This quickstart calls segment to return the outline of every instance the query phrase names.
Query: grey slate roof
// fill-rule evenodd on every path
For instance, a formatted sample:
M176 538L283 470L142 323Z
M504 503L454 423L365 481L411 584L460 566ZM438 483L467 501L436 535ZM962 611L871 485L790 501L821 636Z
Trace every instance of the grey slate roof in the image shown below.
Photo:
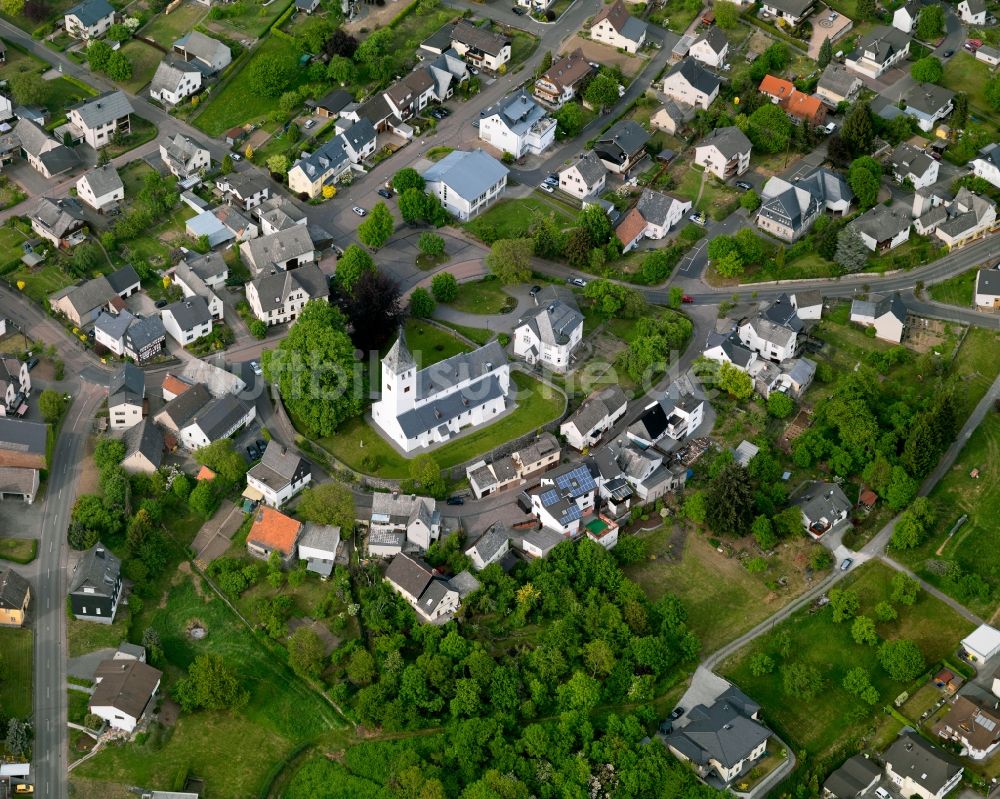
M101 167L97 167L86 174L83 179L88 183L94 195L99 198L103 195L123 188L123 183L115 167L109 163Z
M158 341L164 340L166 335L165 329L159 316L154 315L139 319L135 319L129 326L125 334L125 343L128 349L138 354L145 348Z
M304 532L298 542L299 546L305 546L328 551L335 554L341 539L341 528L338 526L307 524Z
M204 150L208 149L204 145L188 136L179 133L169 139L165 144L161 144L163 151L167 158L177 164L181 169L185 169L188 161L200 150Z
M27 580L10 567L0 571L0 609L11 610L15 609L19 610L23 607L25 599L30 591L30 586Z
M397 417L399 425L408 437L415 437L440 425L445 424L471 409L486 404L504 396L503 389L497 376L491 375L474 382L462 389L449 394L420 407L409 410Z
M211 251L203 255L192 253L185 257L185 262L192 272L204 281L209 281L219 277L229 270L221 254L216 251Z
M509 542L510 534L508 528L502 521L495 521L473 545L467 548L466 555L475 551L483 562L488 562Z
M817 198L821 202L826 204L835 203L845 200L853 202L854 194L846 180L838 173L823 167L820 167L796 183L797 187L804 189Z
M898 737L884 754L884 759L894 772L904 778L908 777L932 794L936 794L957 774L962 770L962 766L955 762L948 754L932 745L915 732L905 731Z
M686 81L690 85L697 90L705 94L710 95L718 89L721 84L721 79L706 69L695 58L687 57L673 66L666 75L666 79L679 73Z
M661 226L665 224L669 210L677 199L670 195L655 191L647 188L643 190L636 207L641 215L647 222Z
M768 4L778 10L797 17L800 16L812 6L815 0L768 0Z
M319 100L316 104L318 108L322 108L332 114L337 114L355 99L352 95L343 89L339 89L330 92Z
M225 436L249 411L249 404L237 398L231 394L227 394L213 399L192 418L189 423L197 426L209 440L214 442ZM180 396L184 397L191 393L190 390Z
M820 200L809 191L792 184L774 175L766 182L762 194L762 202L759 213L763 217L787 226L798 231L806 220L812 219L821 208Z
M478 26L463 18L457 22L451 32L451 41L457 41L473 49L479 50L492 56L498 56L503 48L511 43L510 38L504 34L491 31L487 28Z
M70 594L80 592L85 587L93 589L94 595L110 597L113 593L116 583L120 576L121 561L99 542L86 552L78 563L74 571L70 586Z
M909 228L912 222L909 212L898 208L887 208L883 205L879 204L855 219L849 226L860 232L865 233L877 242L891 239L903 231Z
M190 331L201 325L208 323L213 319L205 299L197 294L191 297L183 299L168 305L161 310L161 314L171 313L182 331Z
M417 374L416 399L424 399L452 388L461 381L477 375L485 375L507 362L506 354L496 339L468 353L460 353L421 369Z
M601 177L606 175L607 170L601 161L593 151L588 151L566 169L575 166L582 177L588 186L594 185Z
M547 112L530 97L526 90L522 89L517 92L507 96L483 111L482 117L487 118L497 115L508 129L521 136L534 125L547 116Z
M971 14L978 14L984 12L986 9L986 4L985 0L966 0Z
M554 302L540 305L529 309L518 322L518 327L527 324L535 333L543 344L554 345L564 345L569 342L573 331L583 324L583 316L576 308L569 304L560 300Z
M159 63L150 84L149 89L151 93L157 93L165 90L172 93L177 91L179 85L184 79L186 74L194 73L201 74L201 71L182 59L169 56Z
M595 150L599 156L608 155L613 161L623 163L642 150L651 137L650 133L637 123L631 120L625 120L617 123L600 138L595 146Z
M62 238L83 226L85 222L82 212L76 200L72 198L56 199L41 196L34 211L31 215L32 219L37 221L57 237Z
M852 60L860 58L869 50L873 55L872 60L879 64L883 64L896 53L905 48L910 43L910 37L902 31L893 27L881 25L876 27L869 33L860 39L856 50L851 55Z
M752 145L750 141L740 129L734 126L729 126L715 129L707 136L697 143L697 147L708 146L714 146L728 159L742 153L747 153L751 151Z
M190 32L173 43L175 47L181 47L188 54L208 63L213 63L217 60L223 60L230 55L229 46L196 30Z
M81 317L93 310L105 304L115 297L116 293L105 276L101 275L77 286L70 287L52 295L53 299L65 297L76 310Z
M23 149L31 155L39 155L47 144L52 144L56 142L40 126L30 119L19 118L14 128L14 132L20 142Z
M727 691L710 706L699 704L689 711L687 725L667 737L666 741L700 765L715 759L726 768L731 768L747 757L757 746L771 737L772 733L768 728L749 717L756 705L742 702L737 694L731 694Z
M633 16L629 16L619 33L625 38L633 42L638 42L642 40L645 35L647 28L646 22Z
M415 361L408 347L405 337L405 330L400 326L398 337L386 355L382 360L383 369L387 369L394 374L399 374L415 367Z
M295 225L267 236L256 237L247 242L250 258L254 267L259 270L263 270L273 264L290 260L314 251L313 243L305 225Z
M66 13L67 17L71 15L77 17L82 24L89 27L95 24L106 17L114 13L114 9L107 0L86 0L69 9Z
M140 283L140 278L134 268L130 265L127 265L107 275L107 280L111 287L116 293L120 294Z
M481 587L481 582L468 571L463 571L449 579L449 583L452 589L456 591L462 600L476 591Z
M733 364L745 368L756 355L743 345L736 333L718 333L713 331L708 337L706 344L706 351L719 346Z
M801 496L792 502L797 505L810 523L822 518L835 518L845 511L849 512L852 505L838 484L815 481L808 485Z
M1000 270L994 269L981 269L977 271L976 293L990 295L1000 296Z
M109 384L109 407L120 404L125 401L141 403L145 393L144 374L142 370L130 363L124 363L119 370L112 375Z
M354 123L341 134L343 138L357 153L377 139L377 132L369 119L363 117Z
M507 176L509 169L480 149L468 151L455 150L425 171L423 177L427 183L441 182L466 201L473 201Z
M296 453L289 450L273 439L268 442L261 460L247 474L251 476L273 489L279 491L292 483L300 480L310 473L311 469L310 463Z
M907 106L927 115L933 115L952 102L955 96L954 92L941 86L927 83L919 83L911 87L904 98Z
M259 301L263 310L268 312L282 307L292 291L301 288L311 300L327 296L329 289L326 277L318 265L314 263L308 263L293 270L278 272L272 275L265 275L254 280L253 283L257 289Z
M164 436L159 427L154 424L152 420L148 418L126 430L123 436L123 441L126 447L126 458L140 452L155 468L159 468L163 460L164 444Z
M419 598L432 580L432 571L425 563L409 555L401 553L396 555L390 563L386 571L385 578L415 598Z
M128 328L135 318L131 313L124 309L119 314L113 314L106 311L101 311L95 322L95 331L99 331L115 340L121 340Z
M728 46L728 40L724 32L718 26L713 26L694 43L696 44L703 41L709 45L714 53L719 54Z
M76 110L85 126L89 129L96 128L113 122L134 112L134 110L126 96L121 90L112 90L96 97L86 99L72 106L68 110Z
M855 799L881 775L881 770L872 760L861 755L855 755L847 760L842 766L832 773L823 785L824 793L828 791L834 799Z
M573 423L580 433L586 435L606 417L611 415L627 403L627 396L618 384L614 384L593 392L566 421L566 423Z
M847 97L851 92L861 81L857 75L838 63L831 63L824 70L817 84L817 88L842 97Z
M196 383L185 391L166 403L160 413L166 414L178 429L185 427L192 418L213 399L205 383Z

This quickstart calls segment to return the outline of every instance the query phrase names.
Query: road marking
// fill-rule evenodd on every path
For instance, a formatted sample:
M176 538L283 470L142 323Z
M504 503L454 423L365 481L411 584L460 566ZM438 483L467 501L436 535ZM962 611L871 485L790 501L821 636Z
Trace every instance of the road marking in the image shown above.
M50 542L49 550L50 554L53 550L54 544L51 540Z

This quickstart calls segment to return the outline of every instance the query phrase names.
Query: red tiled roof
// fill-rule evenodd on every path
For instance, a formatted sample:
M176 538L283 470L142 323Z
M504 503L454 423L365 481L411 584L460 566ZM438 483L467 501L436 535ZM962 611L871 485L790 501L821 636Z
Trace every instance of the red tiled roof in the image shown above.
M247 541L265 548L282 552L286 556L292 553L302 527L302 523L285 515L279 511L263 504L256 511L253 524L249 532Z
M170 373L166 373L162 382L162 390L166 392L174 394L176 396L181 394L189 388L191 385Z
M814 121L823 113L823 106L821 102L818 98L808 95L797 90L793 90L792 94L785 106L788 113L805 120Z
M633 242L645 229L647 223L637 208L633 208L625 217L618 226L615 231L616 235L623 247L627 246Z
M216 475L214 471L210 469L206 466L202 466L196 476L196 480L200 481L202 480L206 480L210 481L215 479Z
M795 90L793 84L786 80L767 74L758 86L760 92L783 101L788 99Z

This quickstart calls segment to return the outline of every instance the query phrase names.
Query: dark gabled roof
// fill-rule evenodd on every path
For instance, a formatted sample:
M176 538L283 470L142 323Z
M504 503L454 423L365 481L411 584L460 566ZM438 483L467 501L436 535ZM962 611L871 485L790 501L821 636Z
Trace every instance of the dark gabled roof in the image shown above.
M616 124L599 139L594 149L599 153L606 153L630 157L642 150L651 137L650 133L637 123L631 120L625 120Z
M182 331L189 331L212 320L212 316L204 296L194 295L168 305L161 310L161 314L170 313L176 321Z
M0 466L42 469L46 467L46 452L49 426L45 424L7 417L0 417Z
M295 452L290 451L273 439L268 442L261 460L247 474L275 490L280 490L289 485L302 479L311 472L310 463Z
M832 773L823 785L824 793L828 791L834 799L855 799L881 775L881 769L870 759L861 755L855 755L847 760L842 766Z
M1000 270L988 268L978 270L977 274L976 289L976 293L988 295L1000 296Z
M190 420L189 425L197 425L209 440L213 442L222 438L243 418L247 415L250 406L245 402L228 393L213 399L206 405ZM180 396L184 397L191 393L189 390Z
M162 462L164 449L164 437L162 431L148 418L125 431L123 438L126 448L126 459L137 453L142 454L155 468L159 468Z
M740 693L732 695L727 691L709 706L697 705L688 713L688 724L668 737L665 741L701 765L714 760L727 769L735 766L772 735L768 728L748 717L760 707Z
M406 554L401 553L396 555L390 563L385 575L386 579L415 598L419 598L432 580L433 574L429 566L416 558Z
M109 406L119 405L121 400L131 400L140 404L145 393L144 374L142 370L130 363L124 363L120 369L111 376L108 389L109 397Z
M318 108L322 108L332 114L337 114L349 104L354 101L353 96L346 91L339 89L330 92L319 100L316 104Z
M743 153L749 153L752 148L752 143L740 129L734 126L728 126L715 129L698 143L695 147L713 146L721 152L724 157L728 159Z
M666 79L678 73L694 88L707 95L713 94L721 84L721 79L707 70L694 58L687 57L673 66L667 74Z
M768 5L781 11L796 17L800 17L813 6L815 0L768 0Z
M183 428L204 407L211 401L212 396L207 387L204 383L197 383L166 403L160 412L166 414L179 429Z
M101 662L95 673L95 678L98 682L90 699L89 707L109 706L121 711L134 718L139 718L149 703L162 677L162 672L138 660L130 659L108 660Z
M905 778L909 778L932 794L936 794L957 774L962 771L962 767L943 751L931 745L915 732L908 731L901 734L885 753L884 757L887 765L891 767L893 772Z
M81 592L85 588L93 589L92 594L109 597L114 593L115 587L120 577L121 561L106 548L102 543L98 542L84 554L82 558L75 568L70 587L70 594Z
M952 102L955 96L954 92L943 87L927 83L917 83L905 95L906 106L928 115L933 115Z
M28 581L10 567L0 571L0 609L11 610L15 609L20 610L23 606L30 589Z
M84 1L66 11L66 16L74 16L85 26L90 27L106 17L114 13L115 10L107 0L84 0Z
M501 520L493 523L473 545L467 548L466 553L468 554L475 551L483 562L488 562L509 542L510 534L507 527Z
M130 288L140 283L140 278L136 271L130 264L107 275L108 282L116 293L120 294Z
M480 27L462 18L455 25L451 34L452 41L458 41L474 50L478 50L493 56L499 55L503 48L511 44L510 37L503 34L494 32L487 27Z
M268 312L282 307L287 300L289 294L297 289L301 289L310 300L325 297L329 291L329 286L325 275L316 263L308 263L293 270L262 276L253 281L262 310Z
M714 53L719 54L728 46L729 42L724 32L719 27L713 26L693 44L697 44L703 41L708 44Z
M138 353L155 342L164 340L166 336L166 331L159 316L151 316L140 319L136 319L131 322L124 335L124 342L128 350Z

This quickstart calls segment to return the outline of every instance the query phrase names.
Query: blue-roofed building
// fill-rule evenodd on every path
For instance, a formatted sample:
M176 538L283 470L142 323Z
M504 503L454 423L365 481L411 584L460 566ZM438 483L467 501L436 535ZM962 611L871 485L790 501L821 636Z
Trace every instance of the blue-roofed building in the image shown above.
M476 216L504 193L507 183L508 170L504 165L480 149L469 151L454 150L423 173L427 192L438 197L447 211L465 222Z
M197 240L203 235L207 237L210 247L215 247L221 244L234 239L236 235L224 225L212 211L206 211L186 221L186 231L188 235Z
M585 517L594 515L597 490L598 486L588 464L567 464L547 473L541 478L539 487L529 494L532 512L543 526L565 536L575 537L581 533L581 523Z
M67 11L64 18L64 24L68 33L74 37L87 40L102 36L114 22L115 10L107 0L84 0Z

